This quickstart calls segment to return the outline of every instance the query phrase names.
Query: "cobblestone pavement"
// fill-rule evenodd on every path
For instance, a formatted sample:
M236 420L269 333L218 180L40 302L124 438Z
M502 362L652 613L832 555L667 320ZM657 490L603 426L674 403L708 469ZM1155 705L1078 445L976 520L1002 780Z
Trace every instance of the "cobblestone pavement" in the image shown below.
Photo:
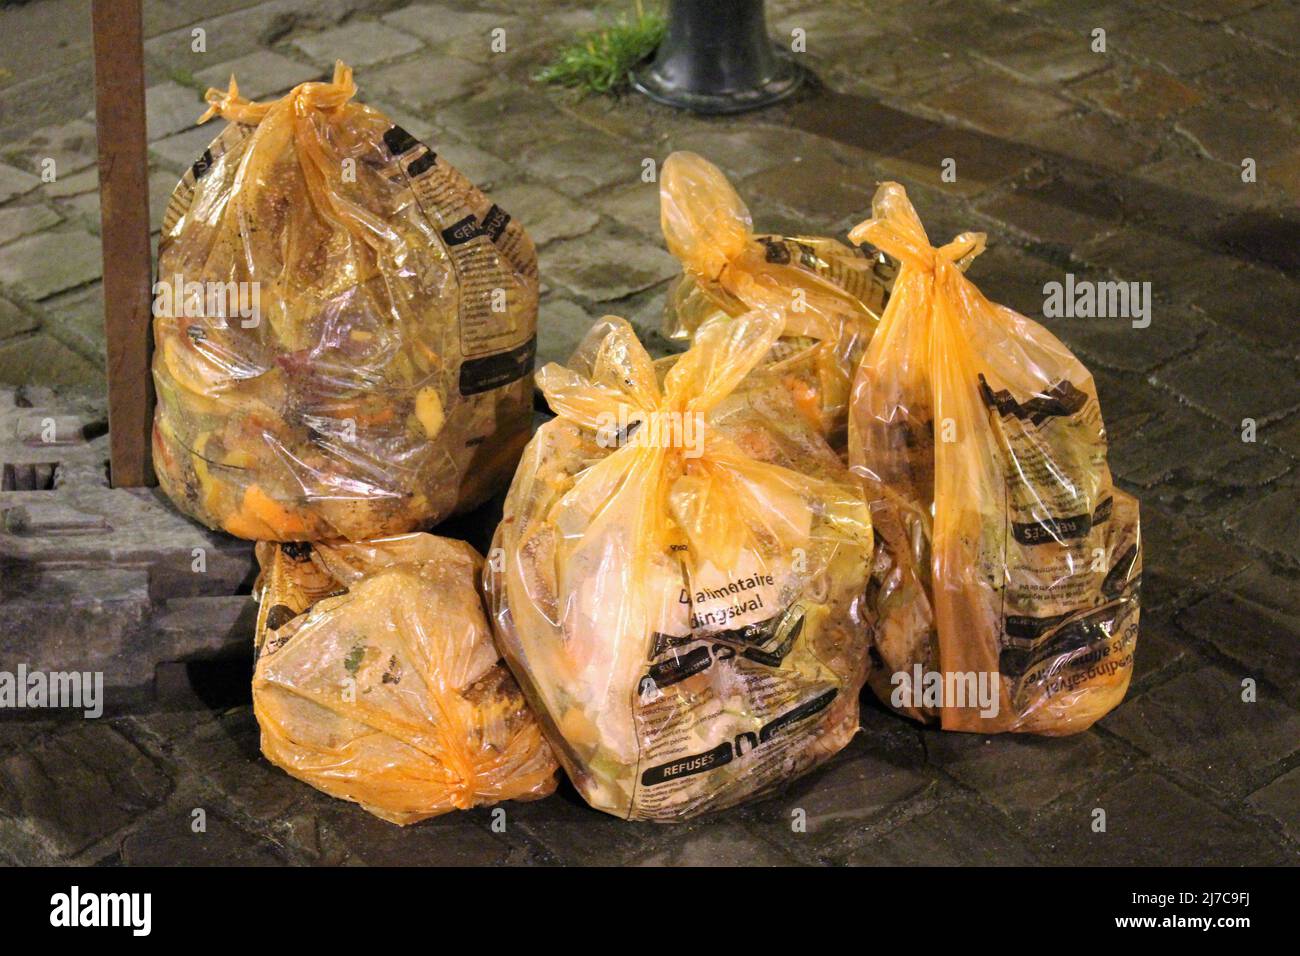
M0 861L104 863L202 862L497 863L1294 863L1300 843L1300 520L1297 503L1300 450L1300 288L1298 4L1279 0L770 1L772 34L806 31L806 60L823 84L775 110L726 120L693 119L636 99L582 99L528 82L558 39L599 19L591 4L548 0L407 6L362 0L145 0L154 224L170 187L214 132L194 129L199 89L238 73L241 89L259 97L323 75L336 56L356 66L361 95L440 150L527 224L542 250L541 358L563 358L595 315L628 315L654 347L666 281L677 271L659 236L656 185L641 182L642 159L689 147L713 159L734 179L763 230L839 235L866 215L876 180L903 180L936 240L973 227L989 232L990 247L969 272L988 296L1038 318L1047 282L1074 277L1151 282L1153 322L1142 330L1123 320L1045 320L1094 371L1111 434L1111 469L1142 500L1147 568L1136 680L1125 703L1089 733L1060 740L927 733L868 704L861 734L830 766L766 801L676 829L623 823L586 809L569 789L541 803L508 806L506 832L494 833L486 810L454 815L401 831L298 783L262 761L247 696L247 660L161 669L162 698L92 721L0 721ZM88 0L35 0L0 13L0 381L78 390L99 385L103 366ZM490 52L489 30L505 29L507 52ZM457 524L480 544L488 519ZM205 808L207 832L191 832L193 809ZM206 53L192 52L193 28L205 29ZM1094 809L1106 810L1107 832L1093 832ZM940 176L944 158L956 159L956 181ZM806 833L792 828L792 810L806 812ZM1255 682L1257 701L1242 702L1244 680ZM1096 28L1105 29L1106 52L1092 51ZM53 159L58 178L42 182L44 159ZM206 621L203 604L176 613Z

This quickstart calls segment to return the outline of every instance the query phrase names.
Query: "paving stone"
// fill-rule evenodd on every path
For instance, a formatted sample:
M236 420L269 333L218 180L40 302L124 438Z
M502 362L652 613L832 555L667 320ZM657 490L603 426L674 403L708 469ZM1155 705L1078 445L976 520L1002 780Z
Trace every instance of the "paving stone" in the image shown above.
M356 21L318 33L299 37L292 41L293 46L321 65L328 67L340 59L354 68L365 67L391 60L420 49L422 45L420 41L403 32L373 21Z
M1300 356L1300 323L1279 320L1280 316L1300 314L1300 284L1275 270L1237 264L1236 268L1213 270L1214 282L1198 293L1196 303L1212 319L1221 325L1243 334L1268 350L1286 350L1291 356Z
M1207 533L1181 517L1152 508L1144 508L1142 527L1144 552L1142 590L1143 610L1175 603L1189 595L1200 593L1244 570L1251 563L1251 556L1221 533Z
M1125 699L1130 700L1166 679L1171 668L1189 661L1193 667L1198 660L1186 634L1170 621L1167 612L1148 607L1144 593L1138 640L1135 655L1134 672L1129 691Z
M1261 6L1269 0L1176 0L1176 2L1166 2L1159 4L1171 12L1199 22L1216 23L1239 16L1249 10Z
M671 149L695 152L719 167L734 182L785 161L791 146L791 132L787 127L747 125L723 130L710 128L692 128L670 136Z
M27 338L13 339L0 345L0 383L14 385L38 383L56 386L85 387L97 385L103 378L103 372L49 335L43 333Z
M1039 160L1032 152L1009 144L998 138L962 129L943 129L895 154L880 161L881 168L889 175L907 183L918 181L936 189L962 196L975 196L995 185L1017 177L1036 164ZM954 161L954 181L943 181L944 163L950 159Z
M1127 125L1103 113L1094 111L1081 115L1072 114L1052 119L1043 124L1017 132L1016 139L1033 147L1037 151L1051 156L1054 161L1083 167L1085 171L1104 170L1112 174L1125 172L1152 159L1161 149L1160 137L1151 135L1149 131Z
M1156 64L1179 76L1194 76L1231 58L1250 55L1251 45L1243 39L1216 28L1191 22L1174 14L1159 10L1143 10L1141 14L1132 17L1119 28L1109 31L1107 39L1108 49L1125 56L1150 64Z
M782 866L794 864L796 859L737 822L718 817L704 819L672 828L657 848L633 861L632 865L663 867L732 866Z
M537 363L538 369L549 362L566 363L596 319L583 308L569 300L552 297L542 303L539 310Z
M1244 107L1222 103L1207 103L1190 110L1179 117L1174 127L1209 157L1239 168L1243 158L1252 157L1259 163L1266 163L1286 153L1294 147L1296 140L1295 130L1264 113Z
M1294 12L1290 5L1283 3L1252 3L1253 9L1247 13L1233 17L1227 28L1231 32L1243 34L1268 43L1285 52L1294 50L1295 28Z
M0 163L0 202L4 202L16 196L22 195L30 191L40 184L39 178L24 170Z
M1251 795L1247 801L1249 805L1278 822L1293 842L1300 842L1300 767L1297 767Z
M1216 342L1179 359L1154 374L1155 380L1172 388L1194 405L1204 409L1225 423L1240 429L1243 419L1250 418L1262 423L1276 418L1300 405L1300 382L1295 369L1231 342ZM1222 388L1226 376L1230 376L1233 383L1231 390Z
M134 829L121 841L120 852L122 863L129 866L268 866L283 865L285 860L267 840L243 829L196 801L191 805L181 804L169 806ZM194 809L204 809L201 832L194 832Z
M652 242L663 243L660 221L660 192L657 182L635 181L626 185L619 185L590 197L590 201L600 212L645 235Z
M51 182L43 183L42 190L45 197L51 199L62 199L96 191L99 187L98 168L92 167L80 172L62 176Z
M591 301L604 302L621 299L633 293L646 289L675 275L681 270L676 259L661 249L648 245L639 237L635 239L602 227L583 237L557 242L550 247L540 266L544 280L558 284Z
M374 817L355 804L334 800L317 816L320 862L381 866L407 863L417 860L424 866L454 865L465 866L488 866L505 864L511 857L510 843L492 834L490 810L484 808L445 815L405 827L399 827Z
M193 75L203 86L227 90L231 74L238 80L240 94L251 100L259 100L284 93L301 83L328 78L326 68L306 65L270 50L261 49L197 72ZM361 78L368 83L369 74Z
M1263 865L1280 862L1283 855L1271 840L1250 825L1232 817L1199 796L1191 794L1152 771L1142 771L1109 786L1085 804L1057 813L1052 821L1038 829L1040 852L1047 860L1068 861L1073 865L1172 866ZM1105 810L1105 832L1093 832L1095 808Z
M1300 65L1290 53L1284 56L1254 46L1249 56L1236 58L1214 68L1196 81L1201 85L1219 91L1232 102L1233 109L1241 102L1256 110L1276 113L1295 121L1300 105L1296 103L1295 91L1300 85Z
M923 97L921 103L962 122L972 125L994 135L1004 135L1008 129L1016 129L1067 113L1073 108L1069 102L1051 93L993 74L984 74Z
M638 855L643 855L664 839L666 827L649 823L631 823L589 807L566 780L562 780L559 789L554 795L539 801L503 803L507 829L519 828L548 851L561 863L580 866L603 865L622 865Z
M200 126L151 143L149 147L149 151L164 161L168 168L180 173L187 169L201 156L221 130L220 123Z
M994 196L978 205L982 212L1013 227L1031 239L1069 250L1117 224L1121 217L1119 199L1111 191L1105 181L1073 173L1032 175L1004 195Z
M1036 28L1029 31L1003 32L1001 41L986 51L986 57L993 63L1020 78L1030 82L1047 85L1064 83L1103 69L1108 65L1106 56L1092 51L1088 35L1053 29Z
M43 302L44 315L49 333L82 357L102 365L105 361L104 303L102 283L96 283L88 287L52 297Z
M1118 708L1106 721L1106 729L1198 783L1232 794L1255 788L1268 767L1288 757L1300 744L1300 716L1260 687L1257 701L1248 704L1242 700L1242 679L1263 676L1243 671L1234 674L1213 666L1182 674Z
M1244 673L1265 680L1294 699L1300 678L1300 629L1293 614L1284 613L1229 591L1231 583L1217 589L1203 600L1177 614L1177 622L1180 627L1216 648L1239 665ZM1278 581L1269 597L1276 601L1285 588L1284 582Z
M1148 414L1140 427L1126 434L1114 436L1111 441L1111 459L1124 479L1156 493L1163 489L1181 498L1179 483L1165 483L1172 476L1220 488L1253 488L1275 479L1290 470L1289 460L1265 447L1242 442L1240 428L1219 423L1205 415L1184 407L1175 407Z
M1123 281L1151 281L1153 296L1162 301L1192 300L1204 309L1206 293L1221 284L1223 275L1238 265L1227 257L1215 256L1197 244L1151 230L1129 227L1121 227L1100 234L1074 247L1071 254L1075 260L1096 267L1103 268ZM1187 315L1185 308L1178 315Z
M857 45L857 55L851 64L830 70L838 87L895 100L917 97L970 78L976 72L969 58L960 54L960 45L953 36L932 38L891 31L885 34L868 37Z
M367 87L386 93L418 110L428 110L437 104L461 98L476 88L490 72L479 64L444 56L423 56L369 71L366 76Z
M450 104L440 111L438 118L440 125L452 130L464 141L498 156L509 156L514 163L526 144L535 147L560 139L573 137L573 121L545 97L531 90L503 90L497 89Z
M100 245L95 237L86 232L45 232L18 240L0 249L0 284L6 285L28 299L38 300L89 282L99 277L102 264Z
M495 201L523 223L528 233L539 248L555 240L573 238L587 234L599 222L599 216L591 207L591 203L585 200L576 200L541 185L530 183L517 183L495 190L492 195Z
M146 90L146 124L149 141L161 139L195 126L198 118L206 109L206 104L195 89L171 81L151 87Z
M1041 861L1032 848L1017 834L1017 828L970 800L959 798L947 800L934 809L913 818L881 836L871 839L827 860L836 864L879 866L912 866L920 864L951 866L1033 865Z
M383 16L384 23L406 33L413 34L432 44L437 44L468 35L487 37L492 29L502 25L503 20L510 19L494 13L457 9L447 5L416 3Z
M144 754L108 723L94 721L42 741L27 751L11 755L0 763L0 812L9 818L9 827L17 818L48 846L53 856L64 859L107 837L129 824L137 815L161 803L171 786L165 774Z
M1135 329L1133 323L1137 318L1121 317L1079 318L1069 317L1035 318L1093 364L1129 372L1148 372L1196 349L1205 336L1209 323L1185 306L1174 306L1167 302L1154 300L1154 292L1148 301L1150 326ZM1098 282L1112 281L1104 278L1088 280ZM1062 283L1066 281L1063 273L1056 281ZM1150 281L1134 279L1120 281Z
M1269 490L1248 495L1241 506L1233 511L1224 521L1228 528L1241 534L1267 552L1287 558L1293 563L1300 563L1300 510L1297 506L1300 496L1294 483L1283 483Z
M1203 101L1204 93L1163 71L1133 67L1129 68L1113 67L1107 71L1085 78L1071 86L1071 92L1080 95L1120 118L1143 123L1157 121L1182 112Z
M38 232L57 224L61 219L60 215L48 206L41 204L35 204L0 209L0 245L34 232Z
M39 324L39 320L29 312L16 305L7 299L0 298L0 342L22 333L31 331L37 328Z
M790 123L796 128L821 140L804 141L793 155L788 154L788 147L778 149L782 165L809 160L835 158L826 155L828 144L839 143L862 151L869 157L890 155L940 130L942 124L868 97L826 90L815 99L799 100L788 107ZM834 173L832 179L843 179L843 173ZM864 186L869 183L869 176L861 176Z
M927 734L927 762L951 775L1012 818L1025 817L1084 784L1092 783L1123 768L1125 761L1109 752L1097 734L1085 733L1063 738L1046 738L1015 734L992 736L936 732Z
M813 221L803 232L815 231L813 223L836 223L849 220L856 222L870 214L872 182L857 171L824 156L809 156L796 161L781 164L747 178L738 189L756 209L764 200L777 204L796 216L807 217Z
M38 172L42 170L42 160L54 159L54 170L56 177L63 177L94 165L97 159L97 146L94 125L86 120L78 119L69 122L40 128L30 134L23 141L4 149L5 153L20 160L19 165L26 169ZM0 195L5 191L0 187Z
M519 164L529 175L546 181L561 191L574 195L584 195L609 186L640 181L644 156L610 137L597 134L586 134L530 146L525 145L520 152Z

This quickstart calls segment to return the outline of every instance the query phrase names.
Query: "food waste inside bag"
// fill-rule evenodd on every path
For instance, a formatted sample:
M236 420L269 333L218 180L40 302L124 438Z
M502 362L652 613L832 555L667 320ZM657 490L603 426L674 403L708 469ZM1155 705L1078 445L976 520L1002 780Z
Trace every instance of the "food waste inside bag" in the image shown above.
M214 528L253 540L355 540L419 529L484 501L504 486L530 433L538 285L535 249L522 227L446 162L379 112L354 101L352 71L339 63L332 82L305 83L274 103L251 103L240 96L233 77L229 92L208 90L209 116L231 121L179 183L168 204L160 241L155 304L153 371L158 401L153 437L154 461L161 486L181 510Z
M538 373L539 384L558 417L541 426L526 451L508 496L485 583L500 647L545 725L561 761L584 798L595 808L632 820L675 821L736 804L809 770L843 748L858 728L858 695L865 677L866 633L861 607L873 544L868 508L840 459L793 407L790 395L773 374L753 372L782 332L779 318L757 313L709 320L698 329L691 349L658 371L626 321L609 316L597 323L566 368L552 363Z
M691 338L703 321L720 313L735 317L755 309L781 316L783 333L764 362L792 394L797 408L842 454L846 448L847 409L853 374L887 300L895 269L884 255L868 256L831 238L754 234L749 209L719 169L695 153L675 152L665 160L661 175L661 224L668 248L684 266L667 299L665 332L672 338Z
M962 272L984 248L984 234L966 233L935 249L900 184L884 183L875 195L872 218L850 232L852 241L870 243L901 263L891 298L857 373L850 416L850 464L867 489L879 546L870 591L873 667L870 684L882 699L917 719L941 721L943 729L1068 734L1084 730L1119 703L1130 682L1138 626L1141 549L1138 502L1113 485L1107 463L1107 442L1094 381L1085 367L1049 331L1010 309L987 300Z
M253 698L265 757L288 773L333 796L354 801L381 819L405 825L447 812L511 799L532 800L555 790L557 764L513 677L498 657L477 585L483 559L464 542L417 533L357 543L322 545L262 542L256 546L261 573Z

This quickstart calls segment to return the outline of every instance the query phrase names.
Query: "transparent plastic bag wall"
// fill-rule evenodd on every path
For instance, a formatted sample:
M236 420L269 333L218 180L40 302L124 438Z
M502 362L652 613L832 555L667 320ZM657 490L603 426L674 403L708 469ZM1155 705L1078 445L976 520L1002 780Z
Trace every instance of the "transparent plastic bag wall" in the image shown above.
M800 412L842 453L846 447L846 416L852 376L886 302L894 270L883 256L872 257L827 237L755 235L747 207L719 169L695 153L675 152L665 160L661 175L661 224L668 248L682 263L683 273L673 286L666 308L666 335L689 339L703 321L720 313L735 317L755 309L770 312L783 320L782 336L765 362L789 389Z
M751 371L776 341L781 323L769 315L711 319L659 383L654 365L626 321L608 316L595 326L568 366L548 365L537 376L557 418L541 426L526 450L508 497L485 582L500 647L547 727L558 756L586 801L602 811L636 820L673 821L730 806L804 772L844 747L858 727L858 695L865 676L866 632L860 609L873 545L868 508L843 464L816 431L796 413L778 379Z
M538 724L494 646L478 588L482 559L467 543L425 534L411 534L361 543L329 545L258 543L257 552L262 571L253 698L266 758L290 774L335 797L355 801L378 817L403 825L451 811L512 799L537 799L555 790L557 765Z
M1138 625L1141 548L1137 501L1111 484L1104 427L1092 376L1061 342L1039 325L984 298L962 271L984 248L984 234L965 233L946 246L933 248L901 185L885 182L874 197L873 218L850 232L853 242L868 242L902 263L889 304L857 374L850 417L850 465L864 482L880 544L869 599L873 620L873 688L883 700L919 719L939 719L944 729L1068 734L1083 730L1119 703L1129 684Z
M209 526L257 540L352 540L418 529L484 501L507 482L530 431L537 295L536 253L521 227L443 160L377 111L354 102L351 72L340 64L331 83L305 83L274 103L256 104L239 97L233 77L229 93L209 90L210 113L232 121L176 187L163 223L155 301L153 373L159 399L152 442L160 484L180 509Z

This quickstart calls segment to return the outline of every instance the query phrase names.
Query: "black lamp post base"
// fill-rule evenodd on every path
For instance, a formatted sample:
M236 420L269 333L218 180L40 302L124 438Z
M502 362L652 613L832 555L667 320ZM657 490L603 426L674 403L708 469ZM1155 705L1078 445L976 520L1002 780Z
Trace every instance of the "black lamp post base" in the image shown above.
M632 71L631 81L634 88L656 102L697 113L710 115L737 113L760 108L783 100L800 88L806 71L779 50L774 55L775 69L771 77L751 88L722 92L703 92L691 91L668 79L655 69L653 61Z
M767 33L763 0L670 0L665 38L651 60L633 69L631 77L634 88L660 103L704 114L735 113L766 106L791 95L803 82L804 70L783 50L774 46Z

